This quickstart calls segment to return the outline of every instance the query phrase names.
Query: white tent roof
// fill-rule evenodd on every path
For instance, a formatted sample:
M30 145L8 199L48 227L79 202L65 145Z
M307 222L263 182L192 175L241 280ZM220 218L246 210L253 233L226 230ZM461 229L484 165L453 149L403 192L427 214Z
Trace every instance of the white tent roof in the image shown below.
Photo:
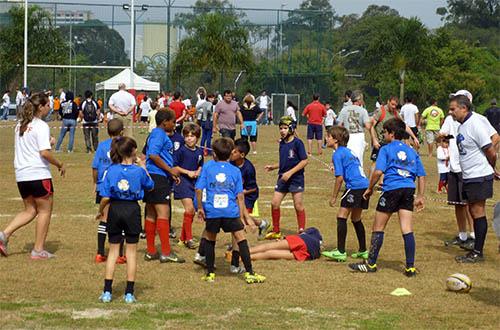
M105 81L96 84L96 90L118 90L118 86L120 83L124 83L127 89L131 89L149 91L160 91L160 84L157 82L153 82L141 77L133 72L132 77L132 83L131 80L131 71L127 68L118 74Z

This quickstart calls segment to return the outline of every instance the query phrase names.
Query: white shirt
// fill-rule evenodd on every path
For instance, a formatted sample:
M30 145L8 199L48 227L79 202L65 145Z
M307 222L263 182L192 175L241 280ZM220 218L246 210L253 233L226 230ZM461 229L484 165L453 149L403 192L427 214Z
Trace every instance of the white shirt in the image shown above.
M60 102L63 103L66 101L66 93L63 91L62 91L59 98Z
M267 95L265 96L260 96L258 101L259 105L259 107L263 109L267 109L268 107L268 97Z
M463 123L458 128L457 142L459 153L460 164L461 166L464 180L478 178L492 175L494 172L485 155L482 148L492 143L491 138L491 130L487 125L491 126L490 122L486 122L476 113L471 113L471 116Z
M405 123L410 127L415 127L417 126L415 118L415 115L420 112L419 111L416 105L415 105L411 103L406 103L406 104L402 106L400 113L401 116Z
M158 102L160 107L161 108L165 107L165 103L166 99L164 97L160 97L162 98L159 98Z
M140 105L141 112L140 116L143 117L148 117L148 115L151 109L150 104L146 101L142 101Z
M459 155L457 144L455 138L453 138L449 140L449 154L450 158L449 163L450 167L450 171L455 173L459 173L462 171L460 166ZM440 130L440 134L447 135L453 135L453 137L456 137L458 134L458 127L461 125L457 121L456 122L450 114L445 119L443 124Z
M117 109L119 113L123 115L127 115L128 114L131 107L136 105L136 101L133 95L128 92L124 90L118 90L120 91L114 93L110 98L108 103L109 105L113 105Z
M336 118L336 115L333 109L328 109L326 113L325 122L325 126L333 126Z
M50 170L49 162L42 157L40 151L51 149L50 140L50 130L48 125L42 120L36 117L31 122L22 136L19 135L20 123L17 124L15 131L15 151L14 164L16 180L18 182L40 180L52 178Z
M5 93L2 98L2 107L9 108L10 104L10 98L8 94L6 93Z
M50 109L53 109L54 107L54 97L55 96L51 95L47 98L49 98L49 101Z
M191 107L192 104L190 99L186 99L181 102L186 106L187 109Z
M448 159L450 153L449 152L449 148L444 148L440 146L439 146L436 151L437 159L438 173L448 173L450 170L450 163Z
M21 93L23 92L19 91L18 90L16 97L16 105L19 106L23 106L26 100L26 96Z
M287 107L286 111L286 115L292 117L293 120L296 121L297 121L296 118L295 109L293 107L289 106L290 107Z

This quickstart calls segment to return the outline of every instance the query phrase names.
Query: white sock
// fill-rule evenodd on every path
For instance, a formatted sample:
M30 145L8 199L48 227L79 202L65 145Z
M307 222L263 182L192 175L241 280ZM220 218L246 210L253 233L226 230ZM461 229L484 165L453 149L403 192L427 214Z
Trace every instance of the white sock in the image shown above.
M459 234L458 235L460 240L462 241L466 241L467 239L467 232L459 232Z
M475 233L474 232L470 232L469 235L469 237L475 240Z

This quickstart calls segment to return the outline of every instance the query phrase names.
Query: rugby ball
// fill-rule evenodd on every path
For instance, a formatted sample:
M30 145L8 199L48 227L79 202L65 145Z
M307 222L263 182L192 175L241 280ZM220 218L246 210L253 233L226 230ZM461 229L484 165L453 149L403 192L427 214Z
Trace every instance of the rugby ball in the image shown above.
M469 277L463 274L457 273L456 273L449 276L446 281L446 285L448 290L450 291L463 293L467 293L471 290L472 286L472 283Z

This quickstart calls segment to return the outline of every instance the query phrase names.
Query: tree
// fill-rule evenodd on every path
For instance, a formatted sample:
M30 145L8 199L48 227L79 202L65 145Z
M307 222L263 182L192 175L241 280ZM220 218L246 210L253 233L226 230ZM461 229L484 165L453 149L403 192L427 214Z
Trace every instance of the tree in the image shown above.
M441 7L436 10L436 13L441 16L445 22L461 25L467 25L482 28L500 28L500 0L448 0L447 2L448 8Z

